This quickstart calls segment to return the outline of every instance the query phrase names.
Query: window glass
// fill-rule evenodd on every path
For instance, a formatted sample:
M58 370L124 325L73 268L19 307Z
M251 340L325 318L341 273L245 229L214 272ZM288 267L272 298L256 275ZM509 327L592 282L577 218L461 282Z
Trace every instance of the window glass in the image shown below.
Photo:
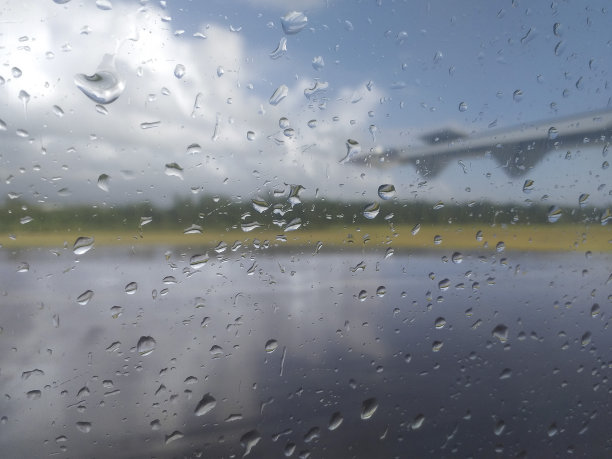
M612 136L611 22L608 2L329 0L264 1L2 0L0 4L0 350L0 447L5 457L357 457L607 457L611 455L610 311L612 299L610 140Z

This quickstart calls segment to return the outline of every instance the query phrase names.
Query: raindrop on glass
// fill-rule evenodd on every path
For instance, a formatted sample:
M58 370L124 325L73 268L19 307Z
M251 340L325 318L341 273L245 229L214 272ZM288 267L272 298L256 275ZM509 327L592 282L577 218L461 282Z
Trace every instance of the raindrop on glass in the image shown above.
M276 89L272 95L269 100L269 104L275 106L279 104L288 94L288 88L285 84L281 85Z
M390 184L383 184L378 187L378 194L381 199L387 200L392 198L395 196L396 192L394 185Z
M363 401L362 403L360 416L362 420L370 419L378 408L378 403L376 398L370 398Z
M369 204L364 207L363 212L364 217L368 219L373 219L378 215L380 210L380 206L378 203L374 202Z
M86 290L86 291L79 295L76 300L78 304L82 305L86 305L92 299L95 293L91 290Z
M146 356L152 353L156 345L156 341L150 336L143 336L138 340L137 347L137 352L142 356Z
M301 12L293 11L286 14L286 15L281 18L281 24L284 32L289 35L291 34L295 34L301 31L307 24L308 18Z
M98 177L97 184L98 188L106 192L109 192L109 188L110 176L106 174L102 174Z
M195 409L195 416L202 416L206 414L216 407L216 400L210 393L206 393L203 397L198 403Z

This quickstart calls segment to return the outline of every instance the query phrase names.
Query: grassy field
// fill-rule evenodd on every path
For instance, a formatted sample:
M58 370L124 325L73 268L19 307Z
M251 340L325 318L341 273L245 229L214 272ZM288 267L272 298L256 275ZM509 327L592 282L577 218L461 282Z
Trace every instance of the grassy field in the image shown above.
M267 240L271 247L298 247L314 251L319 242L326 248L343 249L382 248L391 247L398 249L495 250L498 243L503 241L506 251L584 251L599 252L612 250L612 229L606 226L562 225L551 224L534 226L481 226L471 225L433 226L423 225L416 234L412 235L412 227L404 226L373 225L314 229L302 228L296 231L286 233L282 241L282 231L259 229L246 233L240 230L222 231L205 231L201 234L185 234L180 230L157 231L153 229L140 231L112 230L89 231L81 233L67 232L53 232L45 233L27 232L0 236L0 243L4 249L41 247L52 248L71 247L78 236L93 236L97 247L113 245L139 246L148 245L167 247L178 246L203 250L213 249L221 240L231 246L236 240L245 245L252 245L256 238L262 243ZM433 243L436 236L442 238L439 244ZM475 234L482 230L482 237L479 241Z

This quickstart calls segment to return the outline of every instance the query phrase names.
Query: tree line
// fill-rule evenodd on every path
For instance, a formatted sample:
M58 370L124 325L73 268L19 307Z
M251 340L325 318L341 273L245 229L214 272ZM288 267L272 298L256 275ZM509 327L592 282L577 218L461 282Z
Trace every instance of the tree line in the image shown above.
M263 199L255 201L226 197L203 196L198 199L176 198L170 207L164 208L147 202L116 205L98 205L44 206L11 199L0 206L0 230L5 232L20 231L33 231L37 232L67 230L124 229L132 231L142 227L153 230L182 229L197 225L205 229L230 230L255 221L263 227L278 228L298 218L303 226L314 228L322 228L327 226L379 224L383 223L410 224L510 224L524 225L547 224L552 213L561 213L558 223L600 223L606 209L589 206L553 206L540 203L522 204L502 204L487 201L445 204L420 200L408 201L395 200L381 201L367 212L363 211L370 203L362 202L345 202L322 199L300 201L298 196L293 198L268 196Z

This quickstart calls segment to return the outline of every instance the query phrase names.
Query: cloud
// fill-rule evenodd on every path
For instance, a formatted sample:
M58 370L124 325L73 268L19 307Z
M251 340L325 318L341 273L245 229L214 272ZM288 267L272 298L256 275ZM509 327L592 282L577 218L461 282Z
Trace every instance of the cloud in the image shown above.
M333 80L322 94L308 99L303 93L316 82L307 76L309 63L303 64L303 78L279 73L261 43L249 44L249 37L212 23L201 28L207 38L176 36L164 18L166 12L153 6L137 8L117 1L111 11L103 11L90 4L44 2L31 7L26 11L15 11L4 33L12 40L5 48L6 68L18 67L23 72L19 79L4 71L6 99L4 121L7 127L1 174L11 177L9 189L43 201L84 200L88 201L161 200L199 190L215 194L256 195L266 186L281 186L285 183L303 183L311 194L317 188L337 189L337 183L326 183L326 177L356 176L357 170L337 163L346 154L345 141L356 137L366 148L371 148L368 113L384 95L375 88L368 92L363 81L358 87L337 86ZM78 89L74 82L75 74L94 74L106 54L114 54L116 71L126 88L117 100L101 108ZM280 82L288 86L288 96L275 107L267 101ZM165 165L175 162L183 168L183 181L164 174ZM111 176L110 194L96 188L97 178L102 172ZM31 95L25 109L18 93L23 89ZM286 117L293 133L279 127L279 119ZM57 190L67 188L72 191L72 197L58 197ZM176 65L184 65L184 77L175 76ZM28 132L26 139L15 135L19 128ZM252 141L247 138L248 131L256 133ZM318 120L314 129L307 122ZM299 62L291 67L299 72ZM194 143L200 147L186 151Z

